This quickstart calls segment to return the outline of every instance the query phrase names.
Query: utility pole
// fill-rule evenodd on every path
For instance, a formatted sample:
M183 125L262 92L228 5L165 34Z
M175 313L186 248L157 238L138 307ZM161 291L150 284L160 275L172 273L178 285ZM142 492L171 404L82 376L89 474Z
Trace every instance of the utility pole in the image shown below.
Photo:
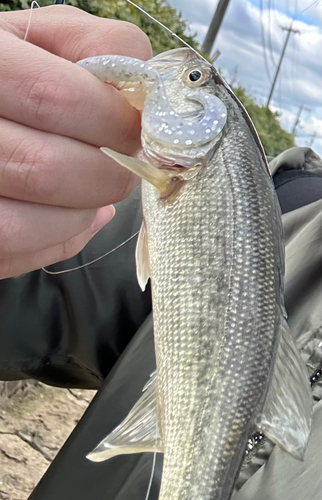
M311 112L312 111L308 108L302 103L300 106L295 120L291 134L295 137L297 128L300 121L300 117L303 110L303 109L307 111L307 112Z
M228 83L230 87L233 87L237 79L238 73L238 63L234 68L233 72L232 73L232 77L230 81Z
M221 53L221 51L217 49L211 57L212 63L213 63L220 57Z
M230 0L219 0L217 7L208 30L201 48L202 52L207 53L205 54L210 54L212 48L219 30L221 25L228 6Z
M290 36L291 32L300 34L300 30L295 30L292 28L293 22L293 20L289 28L283 27L281 28L285 31L287 31L287 35L280 58L275 75L270 92L266 106L266 107L270 107L269 106L274 90L277 79L281 66L285 53Z

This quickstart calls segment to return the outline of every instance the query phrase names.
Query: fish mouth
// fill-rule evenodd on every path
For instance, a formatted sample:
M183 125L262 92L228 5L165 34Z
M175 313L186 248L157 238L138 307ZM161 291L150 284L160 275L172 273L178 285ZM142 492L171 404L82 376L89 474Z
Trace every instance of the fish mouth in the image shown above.
M151 164L158 169L172 172L177 171L182 173L194 167L196 163L200 164L200 159L197 163L196 160L192 161L184 155L183 156L175 154L172 157L169 151L169 157L164 156L153 150L149 148L143 148L140 157L145 161Z
M204 164L209 155L201 150L195 152L194 156L190 156L184 151L179 151L166 148L163 144L159 144L155 142L152 144L147 143L144 136L142 138L142 149L139 158L151 164L155 167L159 169L173 171L184 172L202 164Z
M186 167L182 165L175 163L177 164L172 165L162 164L163 165L158 165L158 168L161 170L168 170L181 172L185 171L190 167Z

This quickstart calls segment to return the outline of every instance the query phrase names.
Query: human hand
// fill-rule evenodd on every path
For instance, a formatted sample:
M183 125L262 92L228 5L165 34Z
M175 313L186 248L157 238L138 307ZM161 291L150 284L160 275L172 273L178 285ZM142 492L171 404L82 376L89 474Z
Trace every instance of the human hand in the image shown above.
M71 257L79 252L97 231L103 227L114 215L114 208L110 205L127 197L137 183L135 176L101 153L98 147L105 146L125 154L133 154L140 147L140 115L113 86L102 83L89 73L73 63L86 57L102 54L116 54L146 59L151 58L151 49L147 36L135 26L124 22L97 18L75 8L66 6L54 6L34 10L27 41L23 41L31 11L0 12L0 49L1 57L0 80L1 95L0 106L0 278L18 275Z

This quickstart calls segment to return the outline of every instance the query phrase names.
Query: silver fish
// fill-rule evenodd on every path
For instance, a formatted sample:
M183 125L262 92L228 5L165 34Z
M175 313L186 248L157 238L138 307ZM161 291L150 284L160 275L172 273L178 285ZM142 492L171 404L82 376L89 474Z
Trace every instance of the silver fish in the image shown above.
M104 152L142 177L142 198L144 218L137 249L137 271L141 288L151 278L153 298L154 330L157 369L140 399L128 416L88 457L98 462L118 454L145 451L163 451L164 461L160 500L229 500L244 457L248 438L258 429L294 457L303 459L310 433L312 400L306 369L294 345L287 325L283 299L284 255L281 215L262 147L247 113L215 69L188 49L177 49L161 54L147 62L113 56L91 58L78 63L105 81L141 82L120 84L123 91L143 89L146 94L142 117L142 156L133 159L104 148Z

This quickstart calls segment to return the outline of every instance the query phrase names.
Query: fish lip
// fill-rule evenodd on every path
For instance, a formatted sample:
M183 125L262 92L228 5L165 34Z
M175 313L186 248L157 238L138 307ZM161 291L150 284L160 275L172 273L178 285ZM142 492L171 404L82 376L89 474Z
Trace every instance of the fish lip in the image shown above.
M161 170L168 170L182 172L188 169L190 167L186 167L182 165L178 164L171 165L163 164L161 165L160 165L157 167Z
M171 159L169 159L159 156L151 156L143 149L139 155L139 158L151 164L158 169L163 170L183 172L191 168L191 166L184 165Z
M178 167L181 171L190 169L196 165L204 162L203 157L188 157L185 155L180 154L180 150L179 152L173 150L169 152L169 157L164 156L159 153L155 148L151 146L144 136L141 137L142 143L142 148L139 157L143 160L149 163L158 168L168 169L172 169ZM159 142L158 146L162 146Z

